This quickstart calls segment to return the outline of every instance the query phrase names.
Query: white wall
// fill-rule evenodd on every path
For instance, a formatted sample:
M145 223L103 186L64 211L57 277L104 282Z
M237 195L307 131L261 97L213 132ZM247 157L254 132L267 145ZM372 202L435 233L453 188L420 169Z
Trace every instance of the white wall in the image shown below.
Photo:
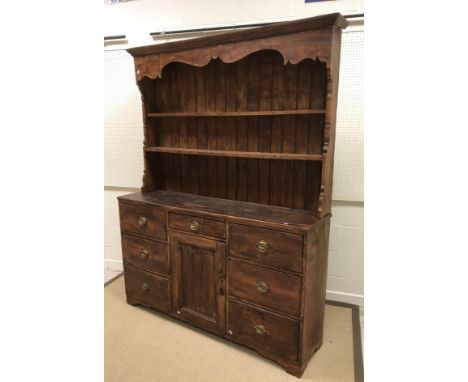
M364 303L364 204L360 202L332 201L332 215L330 233L328 274L327 287L327 298L333 300L347 302L359 305L363 307Z
M123 195L133 192L137 192L137 189L112 190L112 189L105 188L104 195L104 265L105 269L123 270L119 220L119 212L118 208L117 197Z
M154 31L210 27L219 25L255 23L300 18L331 12L340 12L344 14L363 13L363 2L354 0L331 1L305 4L303 0L275 1L260 0L256 1L239 0L235 1L183 1L139 0L105 6L105 35L126 34L128 39L125 44L108 44L106 49L119 49L169 40L165 38L152 39L148 33ZM363 261L364 257L364 210L362 185L343 179L351 170L351 162L354 169L362 167L363 157L363 135L361 97L359 93L351 94L348 90L362 87L361 78L350 78L348 86L344 80L340 92L339 103L347 106L338 114L337 135L335 185L345 191L333 195L345 200L333 200L330 238L327 298L335 300L364 305ZM106 166L105 185L105 267L120 270L122 266L117 202L116 197L139 189L142 171L142 126L139 119L128 118L128 111L137 107L136 116L141 113L135 97L129 93L123 104L116 102L115 95L110 92L105 95L106 113L105 123L106 141L105 164L113 163L112 167ZM354 73L360 69L359 62L346 66ZM121 83L121 87L133 87L133 80ZM126 164L131 161L136 164L130 172ZM344 189L344 185L350 185L349 189Z
M125 34L133 44L147 44L148 33L157 31L182 30L194 28L212 27L231 24L235 25L303 18L327 13L340 12L345 15L350 14L363 13L363 0L347 0L306 3L302 0L170 0L136 0L112 4L106 3L104 10L104 35L114 35Z

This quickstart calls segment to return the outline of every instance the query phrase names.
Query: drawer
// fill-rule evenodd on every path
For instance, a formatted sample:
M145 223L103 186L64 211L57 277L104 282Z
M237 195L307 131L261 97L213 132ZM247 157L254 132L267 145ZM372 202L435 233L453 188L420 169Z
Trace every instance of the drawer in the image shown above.
M302 236L283 232L235 224L230 224L229 228L230 236L229 250L230 256L244 258L252 260L264 265L268 265L287 270L298 272L302 272L302 263L303 241Z
M228 286L229 294L252 303L261 305L279 312L290 315L299 316L301 304L301 291L302 281L301 277L295 276L245 263L237 260L229 259L228 266Z
M192 233L219 239L224 240L226 239L226 224L225 222L207 218L196 217L188 215L173 213L169 213L169 226L170 228Z
M299 321L295 320L245 304L231 298L230 297L228 305L228 336L237 341L253 348L284 358L296 361L298 354Z
M169 253L168 244L153 240L145 239L131 235L126 234L122 234L122 249L124 261L131 263L157 273L161 273L167 275L169 274Z
M121 230L123 231L136 233L152 237L166 241L166 212L161 209L130 204L120 203L120 218Z
M166 313L170 311L170 286L169 279L158 276L132 267L128 265L124 265L124 270L125 286L127 299L133 303L138 302L150 307L155 308Z

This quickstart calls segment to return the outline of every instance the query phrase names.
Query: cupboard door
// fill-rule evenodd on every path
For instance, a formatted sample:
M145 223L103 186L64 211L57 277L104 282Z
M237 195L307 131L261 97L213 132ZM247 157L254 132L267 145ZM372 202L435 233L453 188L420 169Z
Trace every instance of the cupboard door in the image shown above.
M225 244L214 240L170 232L170 244L172 261L173 305L174 312L182 319L213 332L223 334L225 327Z

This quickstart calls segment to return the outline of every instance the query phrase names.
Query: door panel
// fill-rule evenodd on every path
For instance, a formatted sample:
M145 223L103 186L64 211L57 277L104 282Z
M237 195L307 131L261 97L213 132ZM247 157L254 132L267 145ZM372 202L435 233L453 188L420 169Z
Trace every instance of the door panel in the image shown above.
M217 333L224 333L225 323L225 244L213 240L170 232L170 243L173 268L172 276L173 288L173 311L182 319L193 323L207 330Z
M181 306L202 314L209 317L216 318L215 297L214 267L214 255L212 250L205 249L183 243L180 243L182 273L181 286Z

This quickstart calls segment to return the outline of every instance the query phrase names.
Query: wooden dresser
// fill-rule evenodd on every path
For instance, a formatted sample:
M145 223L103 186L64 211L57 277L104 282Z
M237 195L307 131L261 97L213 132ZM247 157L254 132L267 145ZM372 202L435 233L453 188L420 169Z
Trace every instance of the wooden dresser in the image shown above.
M340 52L341 30L348 24L340 14L328 15L188 40L129 49L134 58L137 83L142 95L144 127L144 172L141 192L119 197L120 219L127 300L129 304L148 306L227 339L244 345L277 362L290 373L301 376L309 360L322 344L332 183L336 108Z

